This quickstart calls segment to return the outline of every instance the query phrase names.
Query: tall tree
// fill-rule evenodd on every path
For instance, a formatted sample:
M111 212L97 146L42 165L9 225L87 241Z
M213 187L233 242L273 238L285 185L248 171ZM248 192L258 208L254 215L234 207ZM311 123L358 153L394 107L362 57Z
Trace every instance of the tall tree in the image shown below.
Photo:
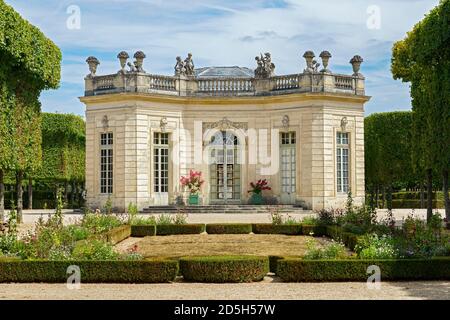
M25 172L34 170L39 166L41 158L40 137L40 104L38 100L41 91L57 87L60 79L60 69L61 53L58 47L43 35L41 31L22 18L12 7L0 0L0 62L0 101L1 105L0 114L0 215L3 215L4 201L4 191L2 179L6 171L16 171L18 201L17 205L18 221L22 222L22 179Z
M428 193L427 218L430 219L432 212L432 185L433 173L437 173L443 177L444 183L444 191L446 202L446 218L450 222L450 206L448 202L448 178L445 184L445 178L448 174L450 166L450 150L449 146L450 136L450 36L450 0L441 0L440 4L435 8L407 34L406 39L394 43L391 69L395 79L400 79L404 82L410 82L413 112L415 154L414 158L418 169L426 172Z
M365 118L365 153L366 175L366 183L369 189L368 191L373 193L381 187L388 191L388 208L392 209L392 191L394 187L406 187L417 184L417 178L414 174L412 168L411 141L411 128L412 112L385 112L383 113L375 113Z
M82 184L85 180L85 122L81 117L71 114L65 114L43 113L41 129L42 131L42 139L43 161L42 166L37 173L35 178L41 180L54 182L55 192L61 183L66 188L66 196L68 190L67 186L71 184L73 192L77 184ZM67 202L68 197L65 196Z

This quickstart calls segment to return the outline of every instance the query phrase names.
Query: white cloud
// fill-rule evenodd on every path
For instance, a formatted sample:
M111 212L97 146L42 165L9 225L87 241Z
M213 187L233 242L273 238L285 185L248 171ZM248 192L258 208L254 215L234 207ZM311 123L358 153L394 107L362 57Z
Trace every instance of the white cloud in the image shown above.
M130 54L139 49L147 53L145 68L152 73L172 73L175 56L193 52L196 66L215 65L237 65L254 67L254 56L261 52L271 51L278 74L298 72L304 68L303 52L312 49L318 55L321 50L329 50L333 55L330 65L331 70L350 73L351 68L348 62L354 54L361 54L365 60L361 70L367 77L367 93L374 97L366 106L369 112L409 107L408 86L392 80L389 69L390 51L393 42L401 38L434 6L438 4L438 0L365 0L319 1L287 0L286 5L276 6L279 2L243 1L204 1L122 0L89 0L63 1L51 0L25 3L18 0L6 0L20 13L40 28L63 49L62 86L55 98L51 98L52 92L45 93L43 100L44 108L56 108L56 104L61 103L60 109L77 109L83 114L82 104L67 96L66 100L61 92L72 95L74 86L78 88L78 96L83 94L83 77L88 72L84 60L90 54L100 57L99 73L109 73L118 71L119 65L115 57L117 52L126 49ZM66 8L72 4L78 5L81 10L81 30L69 30L64 26L67 18ZM371 5L378 5L381 13L381 29L369 30L365 24L368 18L367 9Z

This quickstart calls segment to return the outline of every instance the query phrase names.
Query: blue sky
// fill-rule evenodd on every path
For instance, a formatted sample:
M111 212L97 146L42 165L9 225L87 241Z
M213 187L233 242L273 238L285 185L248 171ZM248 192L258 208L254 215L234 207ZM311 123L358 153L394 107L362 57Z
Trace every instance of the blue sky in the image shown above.
M277 74L289 74L301 72L305 65L302 55L307 50L312 50L318 55L324 49L332 53L329 67L333 72L351 74L350 58L357 53L365 59L361 71L366 77L367 94L372 96L372 100L366 105L366 115L375 112L410 109L409 85L393 80L390 71L391 50L393 42L404 37L407 31L437 4L439 0L319 0L315 1L295 0L230 0L226 1L210 0L191 1L187 0L56 0L5 0L24 17L37 26L62 49L63 55L61 85L59 89L44 92L40 97L44 111L84 114L84 105L77 99L84 94L84 76L89 72L85 60L87 56L94 55L101 61L97 74L107 74L120 70L116 54L125 49L131 56L137 50L143 50L147 56L143 68L148 72L162 74L172 74L176 55L184 56L192 51L196 67L209 66L237 65L254 68L254 57L261 52L271 52ZM80 29L71 29L66 26L71 14L66 11L72 4L80 8ZM368 27L368 22L375 21L375 26L379 21L379 28Z

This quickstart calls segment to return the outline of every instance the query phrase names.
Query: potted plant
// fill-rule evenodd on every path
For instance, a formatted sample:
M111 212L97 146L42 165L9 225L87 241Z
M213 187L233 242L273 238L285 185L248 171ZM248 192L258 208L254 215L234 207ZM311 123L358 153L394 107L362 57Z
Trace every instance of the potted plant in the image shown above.
M248 193L252 193L251 199L251 203L259 205L262 204L262 199L263 201L262 195L262 191L265 190L271 190L266 179L260 179L255 183L251 182L250 184L251 190L248 191Z
M204 182L201 177L201 172L199 171L190 170L189 174L187 177L183 176L180 178L180 182L183 187L188 189L189 191L189 199L188 201L189 205L198 205L199 203L199 196L198 194Z

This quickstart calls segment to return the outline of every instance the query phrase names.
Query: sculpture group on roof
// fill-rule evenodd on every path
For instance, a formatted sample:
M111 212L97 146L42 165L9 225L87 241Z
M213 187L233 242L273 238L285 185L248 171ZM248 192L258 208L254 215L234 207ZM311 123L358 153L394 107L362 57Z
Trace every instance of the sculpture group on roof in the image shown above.
M272 64L271 58L271 54L267 52L264 55L264 57L262 53L260 56L256 56L255 59L257 63L257 67L254 72L255 74L255 78L269 78L273 76L274 74L275 66L273 62Z
M175 70L175 75L193 76L195 75L194 64L191 53L188 53L188 54L187 58L183 61L180 56L176 56L176 64L174 68Z
M130 73L145 73L143 66L143 62L146 57L145 53L141 51L137 51L134 55L135 61L132 63L127 61L129 57L128 53L122 50L117 56L120 62L121 68L118 72L123 74ZM322 61L323 69L319 71L320 64L314 59L315 55L313 51L307 51L302 55L306 62L306 67L303 72L306 73L332 73L328 68L329 61L332 56L328 51L322 51L319 56ZM270 52L267 52L255 57L257 65L256 69L254 71L254 77L257 79L267 79L274 76L275 65L272 61ZM176 64L174 68L176 77L181 75L195 78L195 68L191 53L189 53L184 61L180 56L176 56ZM96 75L97 68L100 63L96 57L91 56L86 59L87 64L88 62L90 74L86 76L93 79ZM349 61L353 68L353 76L362 77L364 76L359 72L361 64L364 60L358 55L356 55ZM130 70L125 70L126 66L128 66Z

